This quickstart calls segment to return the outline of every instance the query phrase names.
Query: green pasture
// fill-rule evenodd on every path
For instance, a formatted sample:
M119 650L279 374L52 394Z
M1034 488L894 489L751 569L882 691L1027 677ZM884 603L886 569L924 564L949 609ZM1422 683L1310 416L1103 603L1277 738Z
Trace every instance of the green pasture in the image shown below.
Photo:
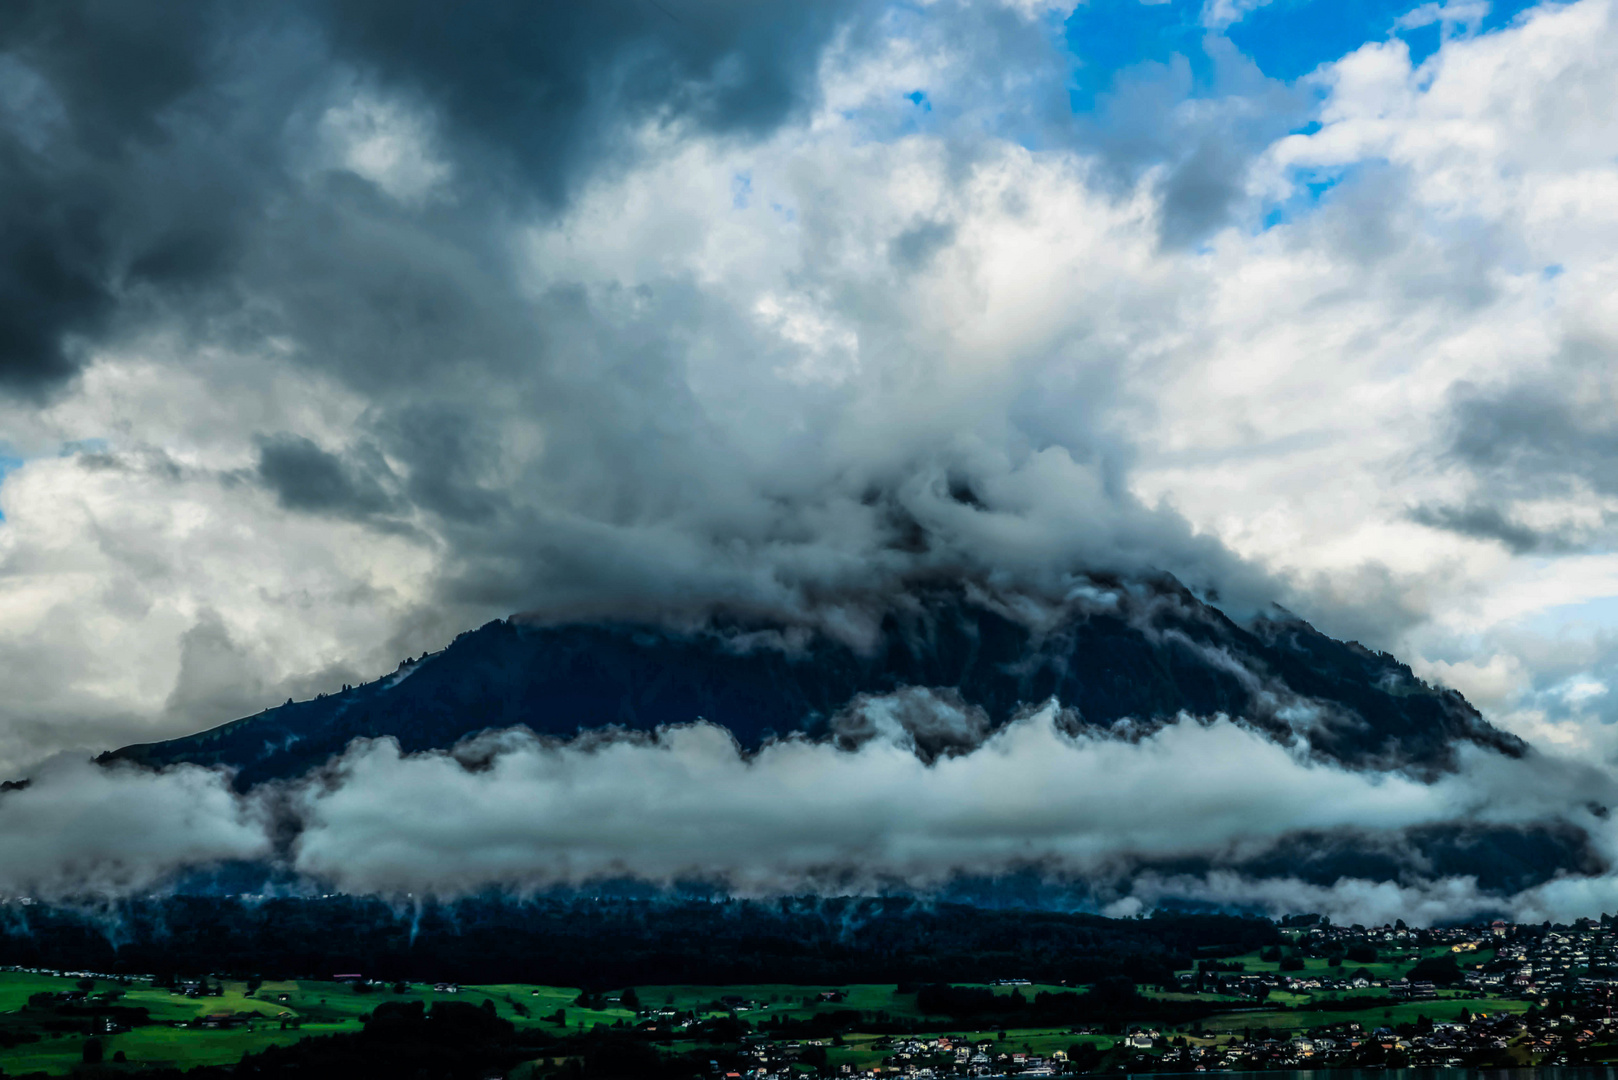
M760 984L725 986L646 986L634 988L645 1008L670 1007L703 1015L721 1012L723 998L732 997L760 1006L738 1014L750 1022L773 1018L806 1019L818 1013L845 1010L868 1012L886 1012L895 1017L920 1018L914 993L899 994L895 984L834 984L821 985ZM1049 984L1038 984L1022 987L991 987L995 995L1008 997L1017 989L1030 1001L1039 992L1074 992L1075 988ZM821 1000L821 994L840 991L846 998L841 1001ZM964 986L983 986L987 984L955 983ZM569 1021L573 1020L573 1010L568 1008Z
M1269 1010L1215 1015L1202 1022L1204 1030L1212 1032L1231 1032L1249 1028L1267 1027L1273 1030L1296 1031L1338 1023L1357 1022L1369 1030L1379 1026L1394 1026L1406 1022L1413 1022L1422 1014L1436 1021L1454 1021L1464 1008L1475 1014L1524 1013L1530 1005L1528 1001L1497 999L1456 999L1452 998L1410 1002L1386 1007L1344 1012L1307 1010L1289 1011Z
M252 1029L183 1029L158 1024L112 1035L99 1036L108 1062L121 1050L131 1066L172 1067L184 1068L235 1063L246 1053L260 1051L272 1045L292 1043L311 1035L330 1034L343 1030L357 1030L358 1025L311 1025L299 1030L281 1030L278 1024L265 1024ZM57 1074L69 1072L81 1065L85 1036L65 1036L0 1052L0 1063L10 1075L40 1071Z
M455 1000L481 1007L485 1001L518 1026L558 1032L554 1024L542 1018L563 1010L568 1030L633 1021L635 1015L616 1001L622 990L607 992L601 1009L583 1009L574 1004L580 992L573 988L511 984L462 987L457 995L434 991L430 984L410 984L403 994L381 986L362 993L349 984L314 980L267 982L250 995L244 982L225 981L222 996L191 998L136 980L127 985L98 979L90 993L119 992L116 1005L148 1009L152 1024L101 1038L107 1061L122 1050L131 1066L191 1066L234 1062L246 1053L312 1036L360 1030L363 1017L383 1002ZM915 993L899 993L895 984L794 985L757 984L724 986L671 985L634 987L644 1009L669 1007L701 1017L729 1012L726 997L747 1003L740 1017L755 1025L769 1019L806 1019L822 1012L848 1010L919 1019ZM1309 1011L1310 995L1279 991L1271 994L1268 1009L1219 1013L1201 1023L1208 1038L1250 1027L1292 1031L1341 1022L1357 1022L1368 1028L1414 1020L1420 1014L1442 1021L1455 1018L1464 1007L1474 1012L1524 1012L1527 1001L1445 998L1347 1012ZM1108 1052L1118 1045L1117 1037L1071 1034L1065 1027L1011 1028L1001 1040L998 1030L947 1032L974 1043L993 1041L996 1052L1048 1054L1087 1041ZM84 1035L46 1036L42 1041L0 1051L0 1069L12 1075L37 1071L61 1075L81 1065ZM29 1027L30 1014L23 1011L31 994L78 989L73 978L0 972L0 1027ZM830 1063L868 1067L892 1052L873 1048L882 1036L851 1034L841 1046L827 1046ZM1083 987L1035 986L991 988L1000 997L1019 991L1030 1000L1039 992L1072 992ZM197 1026L201 1018L219 1013L246 1019L245 1026L215 1029ZM1238 958L1250 972L1273 970L1277 965L1252 954ZM1304 973L1341 975L1322 960L1309 959ZM1415 955L1379 965L1398 975L1415 962ZM1170 1000L1194 1000L1194 995L1145 990L1150 996ZM702 1050L705 1045L681 1039L670 1050ZM1380 996L1384 991L1372 990L1324 996ZM1236 1005L1244 998L1200 998ZM841 1001L822 1000L822 993L841 992ZM1462 954L1462 963L1477 962L1477 954Z
M1294 978L1311 977L1341 979L1363 970L1375 979L1395 979L1403 977L1413 965L1421 959L1449 954L1451 950L1447 944L1420 949L1378 950L1378 961L1363 964L1345 959L1339 967L1332 967L1326 957L1303 957L1303 969L1283 973ZM1222 963L1235 962L1241 964L1245 973L1279 973L1280 962L1260 959L1261 951L1254 951L1243 955L1221 959ZM1475 953L1454 953L1457 962L1464 967L1485 963L1494 958L1494 949L1482 949Z
M58 992L77 989L73 979L38 976L21 972L0 972L0 1013L14 1012L24 1007L32 994L43 992ZM113 989L110 984L105 988ZM98 985L97 990L104 988Z

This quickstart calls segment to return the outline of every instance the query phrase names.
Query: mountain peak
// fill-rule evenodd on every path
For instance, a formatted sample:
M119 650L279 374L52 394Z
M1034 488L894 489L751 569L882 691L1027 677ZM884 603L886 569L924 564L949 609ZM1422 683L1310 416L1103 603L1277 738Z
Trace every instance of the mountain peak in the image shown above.
M1241 627L1170 578L1128 582L1096 576L1058 600L948 583L915 588L880 614L871 640L855 644L821 630L754 617L722 617L680 629L634 620L544 624L530 617L493 621L371 683L281 706L184 738L123 748L103 757L161 765L181 761L233 767L240 787L297 776L339 754L354 738L390 736L407 752L442 749L483 730L520 726L559 739L602 727L646 731L702 719L727 728L745 750L793 733L819 739L848 731L848 714L886 696L922 687L980 718L972 723L985 734L1027 709L1055 699L1069 724L1101 729L1225 715L1243 721L1284 742L1306 741L1312 754L1352 769L1403 769L1430 776L1453 766L1455 747L1468 742L1519 757L1526 749L1518 739L1489 725L1458 693L1429 686L1389 655L1332 639L1285 612Z

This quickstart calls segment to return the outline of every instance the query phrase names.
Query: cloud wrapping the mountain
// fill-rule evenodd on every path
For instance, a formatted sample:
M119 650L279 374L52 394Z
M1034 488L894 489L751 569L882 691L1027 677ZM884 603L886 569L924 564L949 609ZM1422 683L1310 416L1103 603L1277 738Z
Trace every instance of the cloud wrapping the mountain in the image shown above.
M715 880L743 893L843 892L893 886L932 890L963 874L992 875L1032 865L1050 876L1124 887L1144 865L1192 857L1232 865L1263 854L1292 834L1314 830L1374 837L1452 821L1519 827L1561 819L1603 834L1598 846L1610 865L1618 865L1614 836L1589 808L1614 792L1599 771L1541 758L1518 761L1480 750L1467 753L1462 771L1430 785L1401 774L1353 772L1310 760L1303 744L1288 747L1231 720L1183 721L1137 737L1071 730L1053 703L989 735L972 751L925 759L894 713L919 708L913 691L864 703L875 733L853 751L796 738L777 742L745 757L724 730L705 723L663 730L654 737L591 738L558 745L519 731L488 734L448 752L402 755L393 740L358 741L321 779L299 786L291 801L302 827L292 865L350 891L455 895L491 884L530 889L624 876L668 884L684 880ZM953 725L959 706L935 700L942 726ZM1265 893L1256 889L1241 903L1260 904Z
M25 788L0 792L0 895L41 897L117 895L140 892L161 884L186 867L269 857L273 847L256 807L237 798L223 771L180 765L156 773L131 766L102 767L76 755L64 754L43 763Z
M1611 871L1559 877L1514 893L1481 888L1475 878L1437 875L1425 866L1418 834L1450 823L1519 830L1557 823L1582 831L1602 867L1618 867L1618 835L1603 810L1615 793L1603 771L1540 754L1517 760L1475 748L1462 754L1460 771L1431 783L1398 773L1351 771L1312 758L1303 737L1289 745L1225 717L1102 733L1075 727L1054 702L990 734L975 728L957 700L914 690L861 700L842 723L854 740L786 739L744 756L725 730L700 722L647 734L589 733L568 742L541 739L523 729L484 733L448 751L405 755L391 739L356 741L342 757L310 777L236 794L223 773L186 765L157 772L54 758L27 787L0 794L1 892L51 899L86 899L168 888L181 874L232 861L263 860L282 866L310 889L448 898L491 889L520 893L630 878L665 886L702 881L746 896L898 890L941 896L961 880L1032 871L1078 905L1117 915L1188 903L1280 914L1311 909L1348 922L1440 922L1505 911L1533 918L1570 918L1618 894ZM1245 870L1301 836L1325 836L1402 853L1397 880L1306 880Z

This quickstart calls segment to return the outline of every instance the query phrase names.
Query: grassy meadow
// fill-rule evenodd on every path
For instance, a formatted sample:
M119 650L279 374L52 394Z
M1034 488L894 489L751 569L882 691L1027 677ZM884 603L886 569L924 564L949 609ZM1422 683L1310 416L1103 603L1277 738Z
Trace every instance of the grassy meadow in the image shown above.
M521 1027L557 1034L633 1022L636 1014L621 1004L619 990L599 996L588 1009L575 1004L580 995L576 988L514 984L463 987L454 995L415 983L401 994L383 986L361 993L351 984L317 980L267 981L250 994L246 982L224 980L222 996L191 997L138 980L120 982L100 979L89 993L117 993L116 1006L148 1009L151 1024L99 1037L109 1064L121 1052L127 1068L228 1064L248 1053L311 1036L361 1030L364 1017L382 1001L457 1000L480 1006L489 1001L497 1014ZM844 1010L887 1014L898 1020L921 1020L914 993L899 993L896 984L797 985L784 983L722 986L683 985L635 987L643 1009L669 1008L703 1017L733 1014L755 1026L770 1020L811 1018L819 1013ZM1316 998L1383 998L1383 990L1324 993L1273 992L1262 1007L1238 997L1165 992L1142 987L1146 995L1172 1000L1198 1000L1230 1007L1203 1020L1197 1030L1205 1041L1252 1029L1294 1031L1336 1022L1358 1022L1369 1028L1414 1020L1419 1015L1447 1021L1466 1009L1474 1012L1525 1011L1528 1001L1453 997L1344 1011L1310 1010ZM34 1072L68 1074L82 1063L87 1036L47 1032L36 1026L43 1013L26 1009L31 994L78 990L75 978L0 971L0 1033L32 1030L43 1038L0 1050L0 1066L9 1076ZM952 1032L975 1043L989 1041L1000 1051L1046 1055L1085 1040L1105 1051L1114 1047L1119 1037L1047 1027ZM1376 963L1329 966L1324 959L1305 958L1303 969L1289 975L1339 978L1362 969L1379 978L1397 978L1424 955L1438 955L1442 948L1381 955ZM871 1066L889 1052L877 1047L886 1036L853 1032L827 1050L831 1065ZM1233 959L1248 973L1274 972L1280 965L1253 953ZM1042 991L1069 991L1076 988L1044 984L1019 987L996 986L992 992L1006 997L1018 989L1027 999ZM233 1027L203 1027L204 1017L234 1017ZM677 1039L668 1049L678 1051L704 1048L700 1042ZM1467 962L1487 961L1489 953L1467 955Z

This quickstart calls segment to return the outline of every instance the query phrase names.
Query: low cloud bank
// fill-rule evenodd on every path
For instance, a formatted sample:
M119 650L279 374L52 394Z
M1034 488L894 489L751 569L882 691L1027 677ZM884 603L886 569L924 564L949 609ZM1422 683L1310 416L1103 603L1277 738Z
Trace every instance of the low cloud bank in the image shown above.
M904 717L934 711L952 719L960 710L947 699L920 711L915 690L865 703L873 735L853 752L794 738L744 758L725 731L705 723L664 729L655 737L551 744L519 731L487 735L448 753L404 755L391 740L355 743L322 783L300 786L291 800L303 828L290 857L298 871L353 891L460 893L494 882L529 889L623 875L668 884L685 879L718 879L741 894L938 887L960 874L990 875L1034 867L1054 876L1112 882L1140 901L1171 898L1176 890L1139 868L1179 859L1240 865L1299 832L1344 833L1392 840L1405 830L1454 823L1512 828L1562 822L1584 829L1602 861L1612 863L1613 839L1598 815L1610 784L1596 771L1541 757L1519 762L1482 751L1465 754L1462 771L1430 785L1398 773L1353 772L1315 762L1301 739L1287 746L1230 719L1180 722L1134 738L1077 730L1053 703L987 736L975 750L927 761ZM1242 894L1227 876L1177 884L1181 898L1264 909L1347 907L1313 886L1286 899L1271 882ZM1478 894L1474 908L1503 902Z
M193 866L270 857L274 851L259 804L236 797L224 772L185 764L154 773L127 765L101 766L66 753L44 762L27 785L0 793L0 894L52 896L75 894L123 894L155 888L174 873Z
M1063 734L1052 706L1001 728L973 752L926 763L907 747L908 733L874 739L853 752L803 740L782 740L745 759L724 730L704 723L666 729L655 739L549 745L523 733L505 732L460 748L486 763L469 770L452 753L402 755L391 739L355 744L336 767L333 783L302 787L294 802L305 827L294 853L296 868L354 891L461 892L492 881L538 886L625 875L668 883L687 877L717 877L746 894L821 888L860 890L894 883L927 889L962 871L991 874L1035 862L1076 874L1109 872L1142 857L1229 855L1258 850L1294 830L1349 827L1393 829L1445 819L1461 810L1452 791L1396 776L1370 776L1306 764L1286 748L1230 722L1176 724L1138 741Z
M322 887L357 893L452 897L493 887L520 892L626 877L662 884L713 881L741 895L942 889L959 877L1029 872L1085 884L1096 908L1125 915L1172 902L1268 912L1323 911L1341 920L1437 922L1499 911L1537 919L1591 914L1618 904L1618 831L1605 819L1613 784L1597 770L1540 754L1519 760L1468 748L1457 772L1430 784L1399 773L1353 772L1316 761L1301 738L1287 746L1232 719L1183 720L1148 733L1096 733L1077 728L1054 702L984 735L949 697L912 689L860 702L841 725L859 738L824 742L788 738L745 756L720 727L698 722L645 735L598 733L566 742L546 741L523 729L486 733L449 751L405 755L391 739L357 741L330 766L293 784L237 795L221 772L186 765L155 772L55 758L24 788L0 793L0 894L56 897L152 891L181 871L234 860L266 860ZM1479 887L1475 877L1434 875L1407 832L1447 826L1579 829L1602 872L1558 877L1508 896ZM1304 833L1351 837L1408 855L1390 880L1308 881L1284 869L1256 874L1247 867ZM924 747L941 729L950 735L942 752Z

